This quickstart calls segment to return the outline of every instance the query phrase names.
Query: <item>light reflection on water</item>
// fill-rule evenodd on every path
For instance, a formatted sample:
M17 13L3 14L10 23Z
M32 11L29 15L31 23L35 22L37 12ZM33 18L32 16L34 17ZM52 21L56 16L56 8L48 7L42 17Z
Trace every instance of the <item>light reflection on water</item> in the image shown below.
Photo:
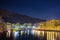
M17 31L13 33L15 37L20 35L18 33L20 32Z
M20 39L24 39L29 40L28 39L29 38L34 40L35 38L34 37L38 38L35 40L40 40L40 31L31 30L31 31L26 32L28 31L16 31L13 33L16 40L19 39L20 36ZM19 32L20 32L20 33L19 34ZM27 38L27 39L26 39L26 38Z
M57 32L45 31L46 32L42 31L32 30L23 31L25 30L20 31L22 30L18 31L12 31L12 32L9 30L8 29L7 37L11 37L13 33L13 36L14 40L19 40L17 39L24 40L60 40L60 35L59 37L60 33L60 32ZM10 34L11 34L11 35L10 36Z
M24 31L24 30L12 31L12 33L9 29L8 31L8 35L6 36L10 37L13 36L13 39L16 40L40 40L41 37L40 36L44 35L44 32L41 33L41 31L31 30ZM43 34L42 35L42 33L43 33ZM11 34L11 35L10 36L10 34ZM43 39L43 38L42 37L42 39Z
M34 30L33 31L32 29L31 34L34 35Z

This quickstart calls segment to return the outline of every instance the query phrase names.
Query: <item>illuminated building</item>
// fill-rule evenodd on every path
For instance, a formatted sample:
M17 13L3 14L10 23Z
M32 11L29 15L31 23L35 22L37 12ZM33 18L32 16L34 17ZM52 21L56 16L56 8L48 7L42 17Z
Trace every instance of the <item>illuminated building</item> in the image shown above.
M7 28L11 28L12 26L13 25L9 22L6 23Z
M58 20L52 19L54 20L48 20L46 21L46 25L44 29L46 30L54 30L54 31L56 30L60 30L60 21ZM59 36L60 34L60 32L49 32L47 31L47 40L58 40L58 38L60 38Z

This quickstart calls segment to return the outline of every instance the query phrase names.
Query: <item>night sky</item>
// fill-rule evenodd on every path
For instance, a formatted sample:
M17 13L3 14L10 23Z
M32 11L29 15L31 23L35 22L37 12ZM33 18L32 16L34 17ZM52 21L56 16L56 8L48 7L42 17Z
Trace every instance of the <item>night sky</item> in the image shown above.
M1 1L0 2L0 8L4 9L15 12L21 14L30 16L34 18L45 19L60 19L60 0L3 0Z

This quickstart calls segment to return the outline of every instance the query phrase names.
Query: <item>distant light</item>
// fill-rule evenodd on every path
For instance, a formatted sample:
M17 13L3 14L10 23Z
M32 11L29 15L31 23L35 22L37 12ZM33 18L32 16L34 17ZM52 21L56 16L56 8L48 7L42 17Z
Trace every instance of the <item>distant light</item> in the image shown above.
M36 28L34 25L33 28Z

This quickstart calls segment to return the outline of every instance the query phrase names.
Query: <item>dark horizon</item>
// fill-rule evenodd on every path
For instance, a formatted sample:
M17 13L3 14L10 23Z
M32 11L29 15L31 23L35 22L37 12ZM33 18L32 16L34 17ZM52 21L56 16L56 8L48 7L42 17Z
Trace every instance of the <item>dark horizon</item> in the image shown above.
M45 19L60 19L60 0L48 0L50 1L46 0L8 0L10 1L6 0L1 0L0 3L0 8L2 9L6 9L6 10L15 12L21 14L29 16L34 18Z

